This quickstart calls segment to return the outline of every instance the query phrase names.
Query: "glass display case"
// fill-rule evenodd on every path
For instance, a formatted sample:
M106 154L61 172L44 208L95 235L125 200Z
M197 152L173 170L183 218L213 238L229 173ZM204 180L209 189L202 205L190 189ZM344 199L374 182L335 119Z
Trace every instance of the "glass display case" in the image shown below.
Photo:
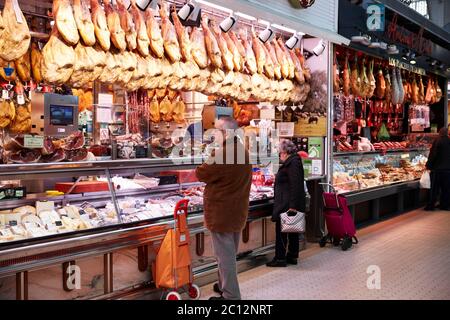
M372 188L384 187L399 183L413 181L419 179L424 171L429 150L425 149L410 149L398 151L388 151L384 153L375 152L335 153L333 163L333 187L340 193L346 193L355 192Z
M197 164L189 163L173 165L173 159L158 159L153 160L130 160L119 163L115 161L84 162L67 164L33 164L0 166L0 248L25 246L35 242L52 241L125 228L131 228L140 224L153 224L172 219L176 203L182 199L188 199L190 215L201 215L203 208L203 184L197 181L193 169ZM273 196L273 177L262 177L262 175L271 175L270 170L258 170L258 178L252 186L249 203L268 203Z

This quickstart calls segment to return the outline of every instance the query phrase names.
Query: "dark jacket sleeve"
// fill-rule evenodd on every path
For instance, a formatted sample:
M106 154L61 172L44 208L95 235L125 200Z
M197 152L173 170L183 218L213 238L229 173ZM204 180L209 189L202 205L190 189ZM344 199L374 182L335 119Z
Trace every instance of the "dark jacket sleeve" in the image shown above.
M305 200L304 177L304 172L302 163L300 157L295 157L291 163L288 169L289 191L289 207L297 210L303 212L305 211Z
M430 170L434 170L434 165L437 157L438 149L438 140L434 141L429 154L428 160L426 164L427 169Z

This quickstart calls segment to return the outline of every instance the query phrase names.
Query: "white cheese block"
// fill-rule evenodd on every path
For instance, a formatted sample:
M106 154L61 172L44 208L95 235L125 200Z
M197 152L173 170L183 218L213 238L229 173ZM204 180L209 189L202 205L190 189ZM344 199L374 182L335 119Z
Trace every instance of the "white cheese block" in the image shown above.
M36 210L35 207L31 206L21 206L23 207L19 207L13 210L13 213L24 214L28 214L28 213L32 214L36 214Z
M72 205L69 205L65 207L65 210L70 218L75 219L80 219L80 214L78 208Z
M27 232L24 228L23 226L19 225L17 226L12 226L11 229L14 235L16 235L26 237L27 233Z
M29 223L33 224L37 227L43 228L44 226L43 222L41 221L39 217L29 214L31 215L24 215L22 218L22 224Z
M54 201L37 201L36 204L36 211L38 214L43 211L53 211L55 208Z

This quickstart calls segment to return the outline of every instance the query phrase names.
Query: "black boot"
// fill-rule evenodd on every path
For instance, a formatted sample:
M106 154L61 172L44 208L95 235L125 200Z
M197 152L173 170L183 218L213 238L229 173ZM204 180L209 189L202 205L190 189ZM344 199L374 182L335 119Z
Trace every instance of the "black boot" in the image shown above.
M267 267L286 267L287 265L286 260L281 260L274 258L273 260L267 263L266 264Z
M289 264L292 265L297 265L298 263L298 259L296 258L287 257L286 261L288 265Z
M213 291L220 294L221 295L224 293L220 290L218 282L217 284L216 282L213 286Z

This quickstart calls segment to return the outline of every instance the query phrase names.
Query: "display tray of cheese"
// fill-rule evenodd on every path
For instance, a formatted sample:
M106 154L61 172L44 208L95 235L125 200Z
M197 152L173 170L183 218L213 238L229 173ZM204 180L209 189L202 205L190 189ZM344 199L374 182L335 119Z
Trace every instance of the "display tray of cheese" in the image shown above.
M12 210L8 210L0 211L0 242L5 242L40 237L62 233L94 228L96 227L114 224L118 222L115 210L111 210L110 208L98 209L88 203L84 203L80 206L70 205L58 207L51 201L42 202L38 201L35 206L22 206Z

